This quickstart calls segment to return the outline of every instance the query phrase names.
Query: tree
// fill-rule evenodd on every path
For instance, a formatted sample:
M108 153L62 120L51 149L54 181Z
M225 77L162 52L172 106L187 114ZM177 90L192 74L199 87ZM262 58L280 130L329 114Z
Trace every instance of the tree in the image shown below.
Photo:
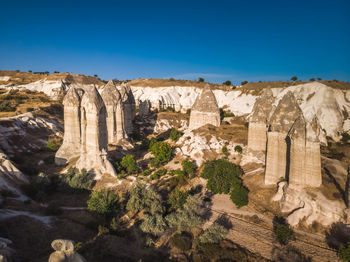
M94 77L97 78L98 76L98 74L94 74Z
M242 86L248 83L248 81L242 81L241 84Z
M216 244L223 240L228 233L228 230L223 226L216 222L214 222L211 226L206 229L199 237L199 242L202 244Z
M228 150L226 146L223 146L222 148L222 152L226 157L228 154Z
M297 76L292 76L294 77L291 77L292 82L293 81L297 81L298 80Z
M243 150L241 146L240 145L236 145L234 149L236 151L234 152L242 153L242 149Z
M188 193L185 191L181 191L177 186L170 194L169 196L168 203L170 205L170 209L175 210L182 208L186 201L188 196Z
M170 144L166 142L156 142L151 146L150 150L151 152L155 157L158 160L162 163L166 163L170 161L172 153L172 148Z
M117 208L117 204L119 200L119 197L111 191L106 189L105 189L101 191L93 191L90 196L90 198L87 202L88 208L88 210L93 211L100 215L104 217L108 217L109 216L115 212Z
M231 187L235 184L241 185L241 180L239 177L242 173L240 168L234 164L224 159L220 159L218 160L208 161L204 163L204 167L200 177L206 178L208 180L207 184L207 188L214 193L222 193L229 194Z
M191 177L195 174L197 167L190 159L186 159L182 161L181 164L183 170L187 176Z
M231 187L231 191L230 198L235 205L239 208L248 204L248 191L243 185L235 184Z
M29 73L32 73L32 70L28 70Z
M223 84L228 86L233 84L230 82L232 81L228 80L224 82L223 83Z
M172 213L165 217L168 223L169 227L179 232L186 231L192 231L196 229L200 228L204 221L201 215L202 211L201 202L199 196L195 195L196 196L188 196L186 202L183 207L178 211Z
M288 241L294 239L294 232L292 228L287 224L280 224L276 226L274 232L275 230L276 239L282 244L287 244Z
M338 251L338 255L339 259L343 261L348 261L346 262L350 261L350 242L348 242L347 245L344 246L343 243L340 247Z
M178 129L172 128L170 134L170 138L171 140L176 142L176 141L180 140L179 139L183 134L183 132L176 130Z
M48 71L46 71L43 73L48 75L50 72Z
M70 188L79 189L85 189L89 190L93 187L94 183L93 175L88 173L86 169L82 168L80 172L77 168L74 168L70 167L67 172L62 178L62 183L67 184Z
M204 82L204 78L200 77L198 78L198 82Z
M146 186L142 184L138 184L130 190L130 194L129 199L126 206L126 209L130 211L139 212L143 210L147 214L155 215L156 214L163 214L165 210L163 206L162 201L160 196L157 192L150 188L146 189Z
M54 71L55 74L59 74L61 72L57 71Z
M319 77L318 76L317 80L320 81L323 79Z
M309 81L315 81L315 78L310 78Z
M172 76L171 78L170 76L169 81L175 81L175 80Z
M164 218L161 214L156 214L155 216L147 215L145 216L143 221L140 226L140 228L143 232L148 233L150 233L154 235L158 235L165 231L167 225Z
M132 155L127 155L123 157L121 163L120 163L121 165L126 171L129 174L137 173L139 170L139 168L136 161L134 156Z

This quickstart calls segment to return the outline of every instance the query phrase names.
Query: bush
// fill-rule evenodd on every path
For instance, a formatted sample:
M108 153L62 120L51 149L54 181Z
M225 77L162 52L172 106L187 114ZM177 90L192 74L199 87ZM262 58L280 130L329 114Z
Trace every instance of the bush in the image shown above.
M279 242L279 243L283 244L287 244L288 241L294 239L294 232L292 228L288 225L284 224L280 224L275 227L275 232L276 238Z
M150 149L151 152L155 157L157 159L163 164L169 162L171 158L172 152L172 148L170 144L166 142L157 142L153 144Z
M158 179L162 176L166 175L167 171L166 169L160 169L156 171L150 176L150 179L155 180L153 179Z
M182 251L182 252L190 250L192 246L192 243L191 238L183 234L175 234L170 240L170 244L171 246L176 248Z
M197 167L190 159L186 159L181 162L181 164L182 168L185 174L190 177L193 177L195 174Z
M198 195L194 196L188 196L186 202L181 209L170 214L165 218L168 223L169 227L179 232L186 231L192 231L197 229L201 227L204 221L201 216L203 211L201 206L201 202L199 196Z
M350 243L347 243L347 245L341 245L338 251L338 256L340 260L345 261L350 261Z
M226 155L227 157L228 153L228 150L226 146L222 147L222 153Z
M228 80L224 82L223 81L223 85L229 85L227 86L232 85L231 81L229 80Z
M230 198L235 205L239 208L248 204L248 190L244 187L241 185L236 184L232 186L231 191Z
M111 215L116 211L118 202L119 201L119 197L111 191L106 189L105 189L101 191L93 191L90 196L90 198L87 202L88 210L96 212L99 216L107 217Z
M0 112L11 112L16 111L16 106L13 106L11 102L9 101L4 100L6 101L1 101L0 104Z
M315 81L315 78L310 78L309 81L313 81L311 82Z
M292 76L294 77L291 77L292 82L293 81L297 81L298 80L297 76Z
M151 150L151 149L156 142L158 142L156 138L152 137L149 141L149 145L148 149Z
M150 166L154 168L158 168L163 164L156 158L150 158L149 163Z
M65 186L69 186L70 188L77 189L82 189L91 190L94 185L94 183L93 174L89 174L86 169L83 169L79 172L78 168L70 167L67 171L62 177L61 175L61 185Z
M236 145L234 149L236 151L234 152L242 153L243 150L241 146L240 145Z
M200 77L198 78L198 82L204 82L204 78Z
M162 201L160 196L157 192L150 188L146 188L146 186L142 184L138 184L133 187L130 191L129 199L126 206L126 209L130 211L139 212L143 210L147 214L155 215L156 214L163 214L165 210L163 206Z
M248 83L248 81L242 81L241 84L242 86Z
M59 149L59 145L57 144L55 140L48 140L47 143L47 148L52 151L57 151Z
M177 176L184 177L186 176L184 171L180 170L181 169L178 169L174 170L170 170L168 174L171 176Z
M201 176L204 178L208 179L207 188L214 193L223 193L228 194L230 191L232 186L235 184L241 185L241 181L239 177L242 173L240 168L234 164L224 159L220 159L218 160L208 161L204 163L204 167Z
M153 171L149 169L145 169L147 170L142 171L141 175L144 176L149 176L152 172Z
M115 232L119 229L119 225L118 220L115 216L114 219L113 217L110 223L110 229Z
M158 235L165 231L165 230L167 226L165 220L161 214L157 214L155 215L146 215L143 221L140 226L140 228L143 232L148 233L150 233L154 235Z
M149 148L150 140L147 138L143 138L141 142L141 149L148 149Z
M188 196L188 192L182 191L178 188L176 187L170 194L169 196L168 203L170 205L170 209L172 210L176 210L182 208L186 201Z
M202 244L214 244L218 243L222 240L223 240L226 235L227 235L228 231L225 227L221 225L216 222L215 222L199 236L199 242Z
M139 168L135 159L133 155L127 155L123 157L121 163L120 163L121 165L126 171L129 174L137 173L139 170Z
M342 136L341 141L344 143L348 143L350 139L350 134L349 134L345 132L341 134Z
M175 80L172 76L171 78L170 76L169 81L175 81Z
M171 140L176 142L176 141L180 140L179 139L183 134L182 132L177 130L174 128L173 128L170 133L170 138Z

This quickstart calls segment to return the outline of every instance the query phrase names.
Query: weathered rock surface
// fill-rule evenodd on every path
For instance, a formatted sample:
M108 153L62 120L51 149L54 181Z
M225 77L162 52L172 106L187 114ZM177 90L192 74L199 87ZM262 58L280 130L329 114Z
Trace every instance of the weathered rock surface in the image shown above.
M52 248L56 251L50 255L48 262L86 262L86 261L81 255L74 251L74 244L71 240L57 239L59 240L54 240L51 244Z
M310 225L316 221L324 226L328 226L336 222L343 222L345 205L344 203L340 201L330 200L323 195L320 191L314 190L301 190L290 185L288 187L283 181L279 186L278 192L273 201L280 201L280 205L281 211L290 214L287 218L288 223L293 226L295 226L303 219L305 219L306 225ZM284 194L280 194L282 190Z
M119 89L123 106L124 114L124 124L126 133L129 135L133 133L133 122L135 118L136 114L136 104L134 96L132 91L129 85L124 83L119 87L116 87Z
M14 261L15 251L11 248L8 246L13 243L12 242L12 241L8 239L0 237L0 262L11 262L18 261L17 259L15 260Z
M196 99L191 109L189 125L190 130L196 129L207 124L210 124L216 126L220 126L220 113L218 105L215 96L209 87L210 86L206 86L202 91L202 92Z

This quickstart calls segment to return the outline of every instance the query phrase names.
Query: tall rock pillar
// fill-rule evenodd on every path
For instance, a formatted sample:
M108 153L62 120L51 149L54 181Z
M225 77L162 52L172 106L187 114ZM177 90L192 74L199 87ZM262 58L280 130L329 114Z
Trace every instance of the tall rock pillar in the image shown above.
M80 98L75 88L71 87L68 91L63 101L64 109L64 136L63 143L57 152L55 158L55 163L59 165L63 165L73 158L80 155L80 138L81 134L80 125Z

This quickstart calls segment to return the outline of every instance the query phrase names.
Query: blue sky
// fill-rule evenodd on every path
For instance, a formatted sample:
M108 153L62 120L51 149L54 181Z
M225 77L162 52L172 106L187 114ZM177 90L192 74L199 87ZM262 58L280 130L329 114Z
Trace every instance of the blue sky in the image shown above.
M219 82L230 80L236 83L243 81L289 80L291 76L295 75L304 80L314 77L350 81L350 1L344 0L263 0L219 0L207 1L203 0L121 1L73 1L30 1L2 0L0 22L0 69L14 70L53 71L81 73L90 75L97 74L103 79L166 78L194 79L202 76L208 81Z

